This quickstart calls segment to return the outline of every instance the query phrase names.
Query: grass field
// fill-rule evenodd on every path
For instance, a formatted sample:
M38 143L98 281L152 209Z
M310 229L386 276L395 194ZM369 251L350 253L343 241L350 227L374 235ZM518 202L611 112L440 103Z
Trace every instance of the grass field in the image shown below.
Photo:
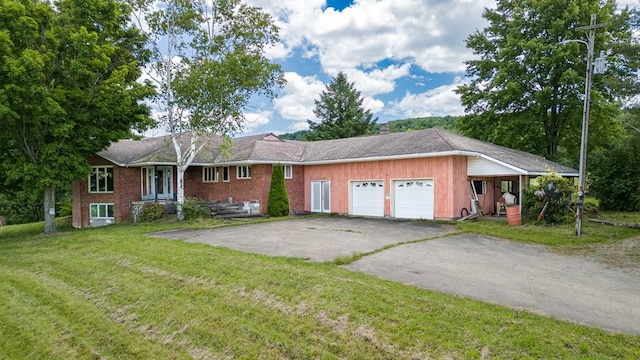
M640 336L610 333L529 313L407 286L348 271L332 263L309 263L296 259L272 258L203 245L146 237L146 233L170 228L223 226L230 223L212 221L194 224L117 225L93 229L72 230L63 228L56 236L41 236L42 224L0 227L0 359L386 359L522 359L555 358L578 359L640 359ZM510 233L514 229L490 223L478 222L464 226L464 231ZM625 234L610 236L605 233L589 241L614 241ZM552 246L565 246L557 239L548 241ZM548 229L536 229L545 237ZM520 240L546 242L537 238Z

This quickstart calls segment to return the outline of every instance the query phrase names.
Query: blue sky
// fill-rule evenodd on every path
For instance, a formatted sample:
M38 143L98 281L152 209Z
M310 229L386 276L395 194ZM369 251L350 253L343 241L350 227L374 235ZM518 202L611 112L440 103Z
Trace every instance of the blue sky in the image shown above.
M465 81L465 60L473 59L473 55L465 45L465 40L471 33L488 25L482 17L483 9L495 7L495 0L245 0L248 4L260 7L271 15L280 30L280 42L274 47L267 50L268 58L282 65L287 83L279 92L279 96L273 100L256 98L246 110L245 134L272 132L276 134L308 129L307 120L316 120L313 112L314 102L332 79L342 70L364 97L363 105L373 113L380 123L398 119L431 116L462 115L464 111L454 90ZM618 5L640 6L640 0L618 0Z
M246 0L249 4L261 7L271 15L280 29L280 43L266 52L271 59L282 65L287 83L279 92L279 97L273 100L256 99L247 110L245 134L269 132L280 133L308 129L307 120L316 120L313 114L314 100L341 70L362 94L365 108L370 109L380 122L410 117L460 115L464 113L457 95L452 92L464 79L464 61L472 57L464 42L468 35L487 24L481 16L484 9L496 5L493 0Z

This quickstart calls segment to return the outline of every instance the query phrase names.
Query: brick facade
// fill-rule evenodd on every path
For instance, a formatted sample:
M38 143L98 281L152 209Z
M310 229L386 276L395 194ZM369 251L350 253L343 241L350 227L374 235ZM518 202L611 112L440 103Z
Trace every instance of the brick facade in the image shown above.
M114 203L115 222L132 221L133 215L132 203L142 201L142 169L138 167L120 167L100 157L94 157L89 160L90 165L99 166L112 166L114 178L114 191L107 193L90 193L88 187L88 179L78 180L73 183L73 227L90 227L90 203ZM272 164L253 164L251 168L251 179L238 179L236 166L229 166L229 182L222 181L222 167L219 167L219 182L203 182L203 166L190 166L185 173L185 196L225 202L231 197L234 202L243 202L260 201L260 212L265 214L267 204L272 172ZM304 166L292 166L293 178L285 180L290 199L292 212L302 212L304 208ZM177 181L174 167L174 194Z
M259 201L261 206L261 213L265 213L267 205L272 173L272 164L253 164L251 168L251 179L238 179L236 166L229 166L229 182L222 181L222 167L218 167L219 178L217 182L203 182L203 167L199 166L190 167L185 173L185 196L217 201L226 202L229 197L233 198L233 202L244 202ZM292 179L286 179L285 182L289 195L292 212L302 212L304 208L304 166L292 166L293 174Z

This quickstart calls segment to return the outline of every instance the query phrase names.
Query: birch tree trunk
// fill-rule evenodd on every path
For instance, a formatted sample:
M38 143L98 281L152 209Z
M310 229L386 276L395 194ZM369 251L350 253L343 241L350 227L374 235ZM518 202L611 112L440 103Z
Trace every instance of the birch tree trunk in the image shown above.
M188 166L183 166L180 165L176 166L177 170L177 204L176 208L177 220L182 221L185 219L183 211L184 201L185 198L184 193L184 174Z

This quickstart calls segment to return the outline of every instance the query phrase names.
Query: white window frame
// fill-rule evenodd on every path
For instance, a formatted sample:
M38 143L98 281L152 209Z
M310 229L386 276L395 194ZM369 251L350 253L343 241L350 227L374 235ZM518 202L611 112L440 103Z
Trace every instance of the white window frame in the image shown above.
M477 195L485 195L487 194L486 181L487 180L473 180L473 185ZM481 186L479 189L475 184L479 182L481 182Z
M111 220L115 219L115 207L114 203L90 203L89 206L89 215L90 219L98 219L107 220L111 219ZM98 216L93 216L93 207L96 207L98 212ZM105 216L100 216L100 208L103 207ZM109 212L107 207L111 207L111 212L112 216L108 216Z
M223 173L222 177L222 181L225 182L229 182L230 180L230 170L228 166L224 166L223 169L222 173Z
M239 165L237 166L236 167L236 178L239 179L251 179L251 166L249 165Z
M292 179L293 177L293 170L292 165L285 165L283 166L284 178L287 179Z
M91 172L88 177L88 193L113 193L114 189L114 175L113 166L93 166ZM92 179L95 175L96 179L96 190L92 190ZM111 176L111 189L109 189L109 184L107 179ZM102 185L99 183L104 182Z
M205 166L202 168L203 172L203 177L202 179L203 183L210 183L219 182L219 172L218 167L209 166Z

